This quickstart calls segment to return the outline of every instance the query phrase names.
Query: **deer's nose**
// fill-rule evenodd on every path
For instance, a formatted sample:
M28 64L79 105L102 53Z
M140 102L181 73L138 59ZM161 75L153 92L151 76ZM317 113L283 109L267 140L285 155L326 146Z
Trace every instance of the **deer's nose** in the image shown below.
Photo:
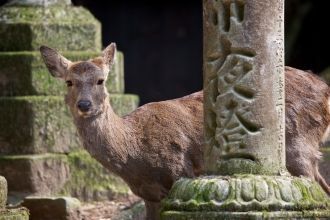
M80 111L85 112L89 111L92 105L92 103L90 101L86 100L80 100L79 102L78 100L77 107L78 107Z

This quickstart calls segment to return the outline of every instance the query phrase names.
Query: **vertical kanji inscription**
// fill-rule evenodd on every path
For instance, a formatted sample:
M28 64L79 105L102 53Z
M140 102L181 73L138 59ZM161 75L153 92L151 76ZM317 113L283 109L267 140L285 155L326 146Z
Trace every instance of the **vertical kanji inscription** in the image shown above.
M207 143L212 143L212 146L220 148L223 154L232 153L245 147L244 139L249 135L253 135L259 131L260 127L257 123L250 119L251 113L249 106L251 102L253 102L256 91L247 84L243 82L244 78L249 78L253 72L253 60L256 53L253 48L245 47L233 47L230 37L231 32L242 29L241 24L244 20L244 1L225 0L216 2L209 23L214 26L219 32L218 40L219 46L217 51L211 51L207 56L206 66L211 67L211 76L206 84L207 89L212 96L207 100L212 107L209 111L211 112L211 116L206 116L207 122L207 131L214 131L208 137Z

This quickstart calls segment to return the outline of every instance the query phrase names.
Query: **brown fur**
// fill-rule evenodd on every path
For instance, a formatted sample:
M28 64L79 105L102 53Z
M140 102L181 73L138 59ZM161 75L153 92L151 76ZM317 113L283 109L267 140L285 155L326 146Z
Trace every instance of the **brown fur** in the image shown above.
M326 192L330 195L330 188L319 172L318 165L321 155L319 148L319 144L326 138L330 120L329 99L330 91L328 85L318 78L316 75L292 68L286 67L286 131L286 165L290 173L295 176L304 175L319 182Z
M111 45L103 52L103 65L100 61L86 61L73 64L69 61L63 65L56 60L63 58L56 51L45 47L40 49L50 72L54 75L73 82L73 86L69 88L66 97L66 102L69 106L84 146L90 154L111 171L122 177L134 193L143 198L146 204L147 212L147 219L159 219L159 203L168 193L173 183L181 177L194 177L200 175L203 170L203 97L202 91L177 99L154 103L150 103L140 107L130 114L121 118L114 113L109 103L108 96L105 86L96 85L97 79L106 78L108 69L104 69L113 62L115 46ZM287 159L289 171L296 175L304 175L323 183L323 187L328 186L318 172L317 163L320 157L318 145L329 123L329 110L327 105L328 95L328 87L315 77L301 71L289 68L286 75L287 109ZM91 100L94 107L87 113L78 112L77 103L80 99ZM307 90L310 86L313 90Z

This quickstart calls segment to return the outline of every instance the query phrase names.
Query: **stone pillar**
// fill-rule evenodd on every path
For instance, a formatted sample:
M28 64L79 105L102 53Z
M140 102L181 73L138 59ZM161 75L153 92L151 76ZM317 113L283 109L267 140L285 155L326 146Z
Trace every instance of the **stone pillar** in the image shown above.
M207 176L194 179L182 179L176 182L170 192L169 196L163 202L162 219L246 219L281 218L326 218L330 216L329 205L329 200L326 194L316 182L303 178L291 177L286 170L285 166L284 73L284 0L267 0L263 1L249 0L203 0L204 26L204 102L205 122L204 122L206 146L204 154L207 174L212 176Z
M205 132L207 147L205 157L208 173L221 174L249 173L277 175L285 170L284 91L284 17L283 1L272 0L262 1L233 1L229 0L217 1L204 1L204 54Z
M128 188L121 179L114 176L93 159L81 147L71 115L64 102L66 87L64 83L51 77L40 56L39 47L43 44L57 49L72 61L89 59L100 55L102 47L101 42L101 25L90 12L82 7L74 7L69 0L13 0L0 8L0 156L0 174L7 179L9 187L9 201L14 202L27 196L53 196L62 195L73 196L86 201L111 199L119 195L127 195ZM136 108L138 103L138 96L124 94L124 81L123 54L119 51L114 67L109 74L107 85L111 101L115 111L120 114L126 114Z

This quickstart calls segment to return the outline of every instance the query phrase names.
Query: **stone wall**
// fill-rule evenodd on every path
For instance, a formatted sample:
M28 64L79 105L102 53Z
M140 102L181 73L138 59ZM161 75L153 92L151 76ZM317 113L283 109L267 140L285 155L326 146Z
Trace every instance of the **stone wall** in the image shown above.
M128 193L128 188L122 180L112 175L98 163L82 148L70 115L63 98L66 89L63 83L51 77L43 63L38 50L42 44L58 49L67 57L73 61L84 60L100 55L101 49L101 25L86 9L69 5L62 0L53 5L21 5L14 3L19 1L12 1L13 3L0 8L0 121L0 174L8 180L10 201L14 202L30 195L39 196L68 195L77 197L84 200L98 200L111 198ZM110 73L107 87L111 95L110 101L115 111L120 115L127 114L138 106L138 96L124 94L124 69L123 55L120 51L117 55L117 61Z

